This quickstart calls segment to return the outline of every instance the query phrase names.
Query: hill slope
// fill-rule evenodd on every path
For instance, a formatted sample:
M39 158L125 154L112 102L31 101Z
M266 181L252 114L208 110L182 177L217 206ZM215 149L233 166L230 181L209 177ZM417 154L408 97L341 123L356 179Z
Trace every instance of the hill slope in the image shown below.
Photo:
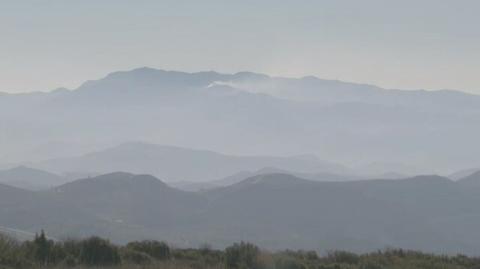
M472 225L469 231L457 230L455 226L463 223L466 217L478 224L480 220L480 211L472 206L480 199L449 180L439 177L425 177L394 181L380 180L349 182L316 182L304 180L286 174L272 174L255 176L232 186L210 191L208 195L212 200L204 217L206 234L211 234L215 237L248 240L273 248L286 245L293 247L307 246L320 249L337 248L362 251L391 246L440 251L455 251L459 249L471 250L480 247L468 236L475 231ZM456 236L448 236L454 232Z
M100 227L104 227L106 223L72 204L67 200L58 199L44 192L34 192L20 189L0 184L0 226L7 230L11 229L34 233L44 229L51 234L58 238L94 234L101 231Z
M69 202L101 218L112 222L125 223L132 225L140 225L146 227L170 227L195 215L197 211L201 208L202 204L206 202L204 198L194 193L190 193L178 190L170 187L153 176L143 175L136 175L119 172L99 176L92 178L81 179L58 187L54 189L54 196L61 199Z
M469 175L462 178L458 180L458 183L465 186L465 187L480 188L480 171L476 171Z
M141 239L151 239L166 240L180 246L196 246L207 241L216 247L223 247L237 241L250 241L264 247L273 249L290 248L311 248L321 251L338 248L360 252L370 251L389 246L423 250L431 252L473 254L480 251L480 235L476 232L480 223L479 197L477 189L437 176L423 176L400 180L371 180L340 182L316 182L284 174L257 175L230 186L199 193L185 192L170 187L152 176L123 173L118 172L79 180L60 186L48 192L37 193L0 185L0 226L29 231L37 231L43 227L53 236L58 238L66 235L81 236L96 234L108 237L117 243Z

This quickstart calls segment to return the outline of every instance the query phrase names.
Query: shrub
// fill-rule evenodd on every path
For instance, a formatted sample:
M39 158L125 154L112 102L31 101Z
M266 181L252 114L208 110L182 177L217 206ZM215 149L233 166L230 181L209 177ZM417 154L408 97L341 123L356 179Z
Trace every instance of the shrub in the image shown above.
M353 264L357 264L359 261L360 260L358 255L357 254L345 251L332 251L328 253L327 258L329 260L333 262L340 263Z
M21 246L24 261L26 259L27 259L38 265L44 266L52 264L56 264L64 259L66 255L64 251L63 247L61 243L56 243L52 240L47 239L46 234L42 231L39 235L36 235L33 241L24 242Z
M92 237L81 242L80 262L87 265L99 265L106 266L118 264L120 263L120 258L117 247L113 246L109 241L102 239L98 237Z
M147 254L142 252L136 251L132 249L124 248L121 252L121 258L122 262L129 264L133 264L142 265L150 264L152 262L152 258Z
M275 262L275 269L305 269L306 267L297 259L290 257L279 257Z
M233 245L225 249L225 261L227 268L242 269L252 269L263 268L263 266L258 259L260 252L258 247L252 244L248 243L241 242L240 244L236 243Z
M73 256L69 255L62 261L62 264L66 267L73 267L77 265L77 261Z
M166 243L157 241L135 241L137 242L132 242L128 244L127 243L127 248L139 252L145 253L154 258L160 260L165 260L170 258L170 249L168 245Z
M21 267L25 265L26 261L22 256L21 245L15 240L7 236L0 234L0 269L3 266Z

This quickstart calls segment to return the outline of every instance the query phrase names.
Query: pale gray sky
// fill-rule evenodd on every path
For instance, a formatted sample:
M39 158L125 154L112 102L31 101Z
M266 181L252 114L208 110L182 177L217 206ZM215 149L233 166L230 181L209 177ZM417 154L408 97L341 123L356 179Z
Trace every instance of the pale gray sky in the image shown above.
M63 86L74 88L86 80L102 77L109 72L147 66L164 69L188 71L215 70L222 72L253 71L275 75L294 76L314 75L323 78L369 83L389 88L459 89L480 94L480 15L480 0L303 0L256 0L229 1L225 0L158 1L87 0L75 1L53 0L34 1L0 0L0 91L15 92L52 89Z

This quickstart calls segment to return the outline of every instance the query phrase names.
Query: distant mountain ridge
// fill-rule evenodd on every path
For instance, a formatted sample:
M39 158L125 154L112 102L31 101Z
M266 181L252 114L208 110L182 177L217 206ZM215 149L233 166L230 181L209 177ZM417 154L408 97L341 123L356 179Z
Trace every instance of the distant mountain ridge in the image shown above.
M16 187L23 189L32 190L46 190L64 183L68 181L64 177L51 173L44 171L23 166L19 166L11 169L4 170L0 170L0 183L1 183Z
M311 153L323 159L352 166L363 166L380 161L391 164L400 163L399 169L384 172L406 173L401 168L412 165L420 168L420 173L446 173L478 165L475 157L480 148L475 139L480 136L480 96L453 91L411 91L385 90L374 86L319 79L314 77L294 78L281 78L247 72L224 74L213 72L190 73L141 68L129 71L115 72L101 79L87 82L75 90L0 96L0 122L10 131L0 134L0 162L17 163L80 155L130 141L147 141L158 144L177 145L188 148L204 148L219 152L227 152L233 155L260 155L281 156Z
M281 167L288 170L294 171L316 173L327 172L343 174L348 173L349 169L341 165L319 160L313 157L297 156L285 157L263 156L238 156L222 154L205 150L196 150L179 147L158 145L138 142L129 142L115 147L78 157L57 159L31 164L35 167L49 171L54 171L58 173L77 172L81 171L86 172L107 173L121 170L133 173L151 174L166 181L190 181L203 182L223 178L241 171L253 171L268 167Z

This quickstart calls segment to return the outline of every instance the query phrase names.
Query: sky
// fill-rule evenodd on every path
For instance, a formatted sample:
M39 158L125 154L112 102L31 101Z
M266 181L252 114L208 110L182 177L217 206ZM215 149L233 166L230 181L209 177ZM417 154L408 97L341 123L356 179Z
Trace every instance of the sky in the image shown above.
M313 75L322 78L373 84L387 88L406 89L455 89L480 94L480 15L480 1L474 0L295 0L244 0L240 1L218 0L165 1L81 0L72 1L56 0L0 0L0 92L48 91L59 87L76 88L86 80L100 78L111 72L146 66L162 69L192 72L214 70L221 72L253 71L279 76L299 77Z

